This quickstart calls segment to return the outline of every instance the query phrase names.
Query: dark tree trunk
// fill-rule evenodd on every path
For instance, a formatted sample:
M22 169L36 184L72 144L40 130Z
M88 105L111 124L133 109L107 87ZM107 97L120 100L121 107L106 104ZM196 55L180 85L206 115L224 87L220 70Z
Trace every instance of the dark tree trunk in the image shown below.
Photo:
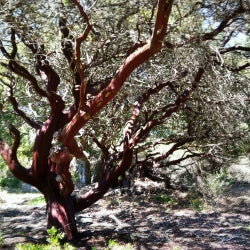
M73 196L71 196L71 193L64 195L60 186L62 184L56 181L56 174L53 172L49 172L45 178L39 180L40 185L35 185L44 196L46 201L47 226L48 229L54 226L56 228L61 232L64 232L68 240L72 241L76 239L78 232L75 219L75 212Z
M75 218L75 214L73 204L73 199L71 196L74 187L69 170L69 165L72 157L67 157L69 152L67 149L54 154L51 154L53 135L69 121L64 114L58 113L52 116L46 121L38 132L34 146L33 161L31 171L34 180L33 184L44 196L46 201L47 223L47 228L55 227L60 231L64 231L68 240L74 240L77 236L77 230ZM57 180L58 175L62 181Z
M69 241L70 240L74 240L77 236L77 229L73 204L73 200L71 196L69 195L65 197L60 194L59 189L58 189L54 186L53 185L53 181L49 181L45 188L44 193L43 193L45 197L47 205L47 223L48 228L51 228L52 226L56 227L59 231L64 231Z

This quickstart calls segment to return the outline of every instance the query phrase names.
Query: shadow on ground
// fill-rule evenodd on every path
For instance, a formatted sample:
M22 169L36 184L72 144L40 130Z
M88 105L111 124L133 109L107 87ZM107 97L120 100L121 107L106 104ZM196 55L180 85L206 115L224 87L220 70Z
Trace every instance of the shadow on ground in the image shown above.
M249 178L243 182L241 177L235 181L227 192L221 197L213 202L209 209L199 212L191 209L187 194L183 193L162 193L160 194L171 196L170 202L159 202L155 198L159 191L149 192L143 192L138 195L132 195L131 192L121 192L117 190L110 191L106 196L91 207L85 210L77 216L77 222L80 234L78 242L76 243L77 249L106 249L109 240L113 240L122 245L129 243L133 246L133 249L140 249L144 250L149 249L172 249L179 250L192 249L196 250L203 249L226 249L233 250L250 249L250 182ZM41 243L46 243L47 232L46 231L46 223L45 204L30 205L28 200L41 195L28 193L18 194L0 191L0 232L4 241L1 249L14 249L15 244L25 242ZM241 165L248 174L244 174L244 177L249 176L249 160L246 165Z
M126 194L113 196L112 192L102 200L77 216L77 220L80 233L80 238L76 245L78 249L90 249L94 247L97 249L104 249L110 239L114 240L120 244L124 244L131 243L135 249L250 249L248 245L250 241L250 213L249 209L250 205L249 201L250 183L234 183L231 189L210 212L198 212L191 209L187 206L181 207L172 204L155 202L154 198L155 194L147 195L133 196ZM19 242L46 243L46 226L45 205L35 206L29 206L25 201L21 204L17 204L11 208L1 202L0 217L0 226L4 241L3 249L11 249Z
M135 249L250 249L248 245L250 241L250 204L248 199L240 196L235 197L228 194L221 201L211 212L196 212L187 207L181 208L153 202L148 196L141 196L134 200L127 197L121 198L120 203L110 208L110 205L102 206L102 210L94 214L91 210L77 217L82 231L86 231L87 235L83 234L83 238L81 244L85 246L89 249L94 246L99 246L104 248L109 239L117 240L121 243L130 243L134 245ZM234 183L239 189L244 184L244 192L250 193L250 184Z

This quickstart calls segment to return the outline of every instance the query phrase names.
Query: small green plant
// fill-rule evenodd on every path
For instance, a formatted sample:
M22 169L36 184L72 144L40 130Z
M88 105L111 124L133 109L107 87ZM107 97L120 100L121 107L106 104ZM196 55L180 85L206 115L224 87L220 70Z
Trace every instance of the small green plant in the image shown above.
M72 179L74 183L80 183L81 182L78 174L75 170L72 174Z
M204 210L204 201L199 198L194 198L190 199L190 206L192 209L197 211L200 212L203 210Z
M25 243L20 243L15 246L15 250L49 250L46 245L41 244Z
M210 197L217 197L224 193L231 185L232 183L232 179L230 175L226 169L223 169L216 173L210 174L209 174L205 177L205 181L204 186L205 190Z
M246 227L246 229L249 233L250 232L250 225Z
M164 203L175 204L175 202L171 197L162 195L156 195L154 198L154 200L158 203Z
M76 250L76 248L72 246L68 243L61 245L60 241L64 236L63 234L58 232L58 231L55 227L51 227L51 228L47 230L49 237L47 240L49 244L48 245L44 244L23 243L20 243L16 245L15 249L18 250Z
M109 239L108 244L109 249L110 248L114 247L117 243L116 244L115 240L111 239Z
M25 243L20 243L15 246L15 250L76 250L76 248L67 243L62 246L56 246L41 244Z
M176 246L172 249L175 250L179 250L182 249L178 246Z
M115 240L111 239L108 241L108 245L106 249L107 250L131 250L135 249L131 243L125 244L127 245L122 245L116 242Z
M67 243L63 245L61 245L60 241L63 239L64 235L63 233L58 232L58 231L54 226L47 230L49 237L47 240L49 244L48 245L42 244L24 243L25 244L19 243L21 244L16 245L15 249L20 250L52 250L50 249L57 250L75 250L76 248Z
M118 199L112 199L110 202L110 206L113 207L121 205L120 204L120 200Z
M5 176L7 177L1 177L0 182L0 187L3 187L11 189L16 189L20 188L21 184L21 181L15 178L16 177L9 176Z
M58 246L60 245L60 241L63 239L64 235L63 233L58 232L58 231L54 226L49 229L47 231L49 235L49 238L46 240L48 241L50 245L54 246Z
M76 250L76 247L73 246L68 243L65 243L63 246L63 250Z
M41 204L45 203L45 199L44 196L40 196L35 198L34 198L29 201L29 205L34 205Z
M3 245L4 241L2 232L0 230L0 247Z

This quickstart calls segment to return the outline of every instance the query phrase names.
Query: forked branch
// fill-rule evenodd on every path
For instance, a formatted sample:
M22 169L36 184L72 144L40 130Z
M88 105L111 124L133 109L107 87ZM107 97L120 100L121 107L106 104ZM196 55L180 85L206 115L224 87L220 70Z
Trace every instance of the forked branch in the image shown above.
M127 57L124 63L120 68L117 73L110 82L107 87L100 92L95 98L88 103L88 112L81 112L75 115L71 122L66 126L62 132L60 140L64 144L68 146L71 140L76 134L86 123L90 118L96 114L111 101L120 90L128 76L140 65L146 62L155 54L161 50L164 37L165 37L169 17L170 17L173 1L159 0L158 2L156 19L155 24L154 33L151 38L151 40L142 47L138 48L136 51Z
M9 147L5 142L0 139L0 155L1 155L8 166L10 171L12 172L12 174L22 181L30 184L36 186L34 180L31 175L30 170L23 167L19 162L17 158L17 150L20 144L20 133L13 125L9 125L9 129L10 131L14 136L14 142L12 148Z

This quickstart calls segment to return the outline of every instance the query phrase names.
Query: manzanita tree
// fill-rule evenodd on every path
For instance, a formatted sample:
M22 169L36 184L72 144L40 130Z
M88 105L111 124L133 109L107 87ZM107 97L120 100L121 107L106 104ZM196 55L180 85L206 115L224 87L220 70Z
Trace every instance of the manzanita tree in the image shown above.
M168 0L148 1L85 1L74 0L70 1L16 1L10 2L2 1L1 20L0 64L1 86L1 123L12 132L14 140L11 147L2 137L0 141L0 153L15 177L37 188L46 198L48 224L64 230L69 240L75 239L77 232L75 214L90 206L104 195L117 179L133 165L139 165L144 169L170 166L192 157L208 157L217 153L218 148L228 147L228 143L217 144L227 138L243 138L244 129L238 129L238 124L246 123L246 114L242 106L246 107L249 98L245 87L240 88L244 76L237 73L246 71L250 64L246 60L249 47L236 44L237 37L242 37L247 30L246 23L249 7L247 1L186 1L184 7L181 1ZM82 147L76 137L81 129L81 136L90 137L100 151L101 167L97 185L82 196L72 198L74 186L69 169L69 165L73 157L85 159ZM34 143L31 167L23 166L18 159L18 150L21 139L20 130L23 121L37 131ZM163 152L145 153L150 148L159 144L168 145ZM166 161L173 152L182 149L184 153L180 158ZM11 122L7 118L6 114L14 115L11 110L19 117ZM237 61L230 55L238 55ZM150 141L149 136L159 139Z

